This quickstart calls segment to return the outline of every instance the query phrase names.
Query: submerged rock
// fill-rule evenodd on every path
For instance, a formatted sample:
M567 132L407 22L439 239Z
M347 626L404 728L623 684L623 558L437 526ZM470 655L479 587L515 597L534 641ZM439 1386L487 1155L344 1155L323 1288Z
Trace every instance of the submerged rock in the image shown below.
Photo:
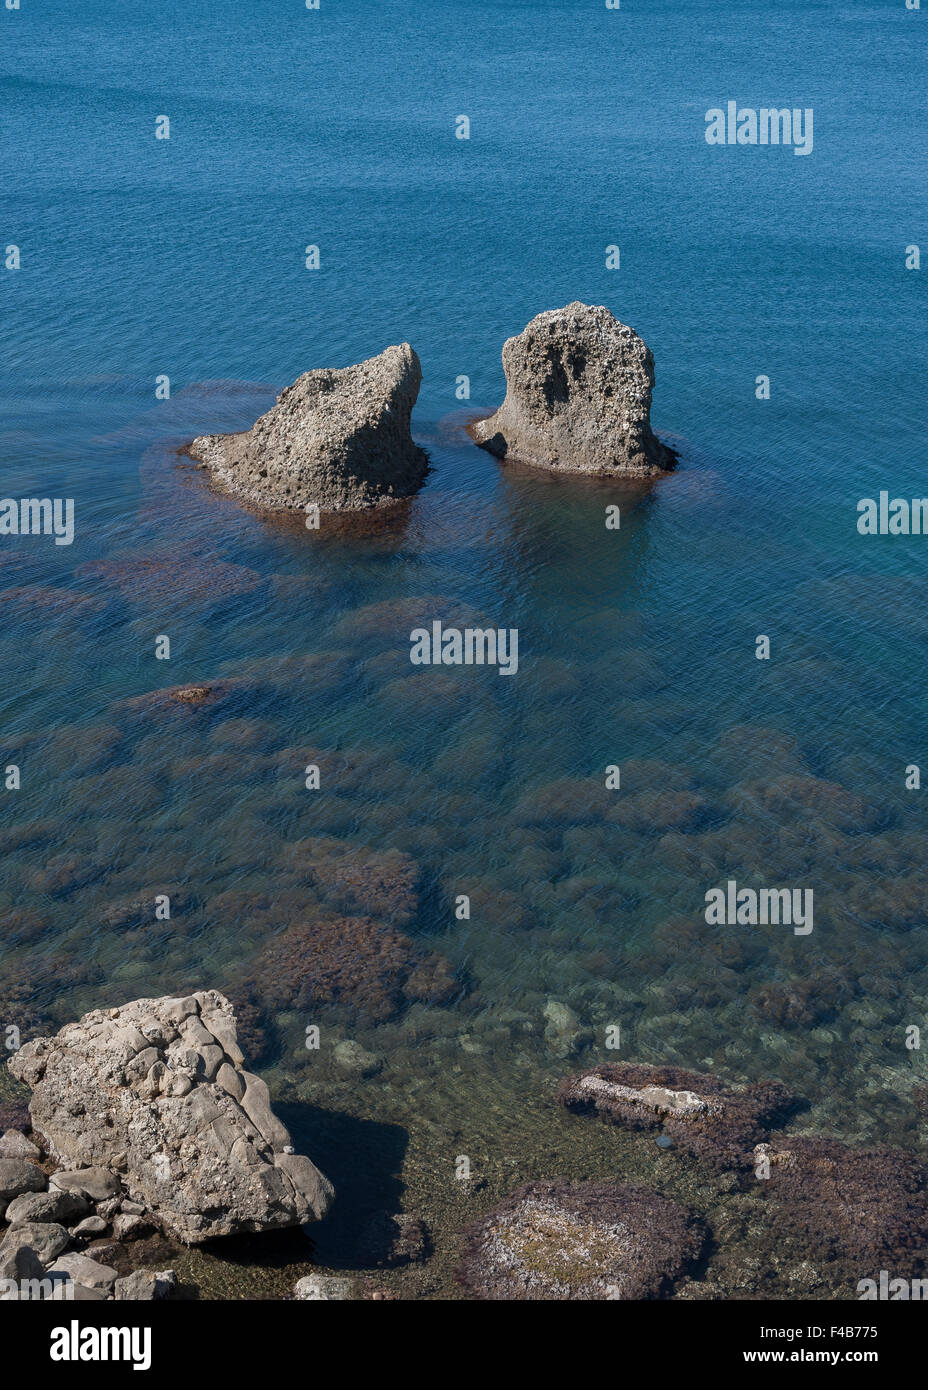
M408 343L386 348L380 355L343 369L318 369L303 374L279 395L276 404L245 433L197 437L189 447L190 454L207 468L218 487L246 501L271 510L302 510L313 503L322 511L364 510L410 496L420 487L429 466L426 454L411 440L410 419L422 379L419 359Z
M52 1037L26 1043L8 1064L14 1075L32 1088L31 1112L34 1126L46 1137L51 1154L77 1171L55 1174L54 1185L97 1198L125 1188L131 1198L171 1235L188 1244L228 1234L301 1225L324 1215L334 1194L331 1185L308 1158L294 1153L288 1132L272 1111L266 1083L243 1069L232 1008L222 994L208 990L185 998L141 999L117 1009L93 1011Z
M650 425L650 408L654 379L653 354L633 330L617 321L607 308L574 302L561 309L544 312L532 319L522 333L507 340L501 353L508 386L505 400L495 414L469 426L473 439L496 455L542 467L586 474L652 475L673 467L676 455L655 436Z
M254 995L272 1011L296 1010L302 1012L332 1005L368 1021L381 1022L395 1015L409 1000L444 1003L456 990L450 964L439 954L420 948L416 942L387 923L373 918L332 916L293 926L278 934L257 957L252 978L247 982Z
M781 1136L774 1142L759 1144L753 1153L758 1186L769 1203L775 1227L798 1242L815 1262L838 1260L850 1263L854 1277L871 1276L886 1266L901 1275L925 1270L928 1244L928 1171L920 1156L886 1146L855 1150L835 1140L821 1137Z
M561 1103L574 1112L593 1112L606 1121L634 1130L661 1129L680 1148L718 1167L744 1167L751 1159L751 1151L775 1122L789 1110L793 1098L778 1082L759 1083L731 1089L716 1077L675 1068L628 1063L602 1065L565 1081L558 1092Z
M565 1178L521 1186L467 1233L467 1247L456 1277L474 1297L487 1300L636 1300L659 1297L698 1257L704 1241L704 1230L685 1208L645 1187L594 1182L572 1184Z

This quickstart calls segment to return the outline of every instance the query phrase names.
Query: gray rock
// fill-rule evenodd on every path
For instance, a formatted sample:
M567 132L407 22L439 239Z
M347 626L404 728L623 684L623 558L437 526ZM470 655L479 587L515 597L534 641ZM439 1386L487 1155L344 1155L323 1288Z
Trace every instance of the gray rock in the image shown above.
M48 1265L67 1248L70 1240L69 1232L62 1226L53 1222L26 1222L10 1226L0 1244L0 1252L12 1251L25 1246L33 1250L43 1264Z
M354 1286L350 1278L313 1275L300 1278L294 1288L294 1298L303 1301L347 1301L354 1299Z
M218 488L267 509L303 509L315 503L323 512L368 509L412 495L420 487L429 466L425 453L411 440L410 419L422 379L418 356L406 342L363 362L341 369L322 369L306 372L280 394L275 405L245 433L196 437L188 448L191 455L205 465Z
M617 321L607 308L574 302L561 309L544 312L532 319L522 333L505 341L502 356L507 382L506 400L495 414L470 426L473 439L496 455L547 468L576 473L610 475L653 475L673 467L675 454L657 439L650 427L650 407L654 380L653 355L635 331Z
M140 1238L151 1230L151 1224L144 1217L132 1214L120 1213L113 1217L112 1223L113 1235L116 1240L123 1241L128 1241Z
M59 1161L74 1167L57 1172L53 1182L85 1193L92 1184L100 1194L100 1214L111 1217L124 1238L138 1231L139 1214L102 1208L121 1189L113 1170L119 1170L130 1201L177 1239L194 1244L222 1235L302 1225L325 1214L334 1189L307 1157L293 1153L289 1133L274 1114L265 1082L239 1068L234 1015L229 1001L213 990L183 999L140 999L119 1009L92 1012L51 1038L36 1039L22 1047L9 1064L15 1075L34 1088L30 1113ZM207 1079L191 1040L200 1042L204 1032L215 1041L202 1047L221 1046L226 1066L237 1080L225 1087ZM144 1072L133 1060L154 1049L159 1059ZM148 1081L159 1067L159 1084L153 1091ZM185 1082L183 1095L174 1088L177 1080ZM103 1173L98 1184L87 1175ZM241 1104L232 1092L241 1088Z
M105 1234L107 1230L107 1223L102 1217L95 1215L86 1218L78 1223L72 1230L72 1236L76 1238L93 1238Z
M100 1202L119 1195L122 1185L118 1176L104 1167L96 1166L89 1166L73 1170L61 1169L52 1174L51 1185L52 1189L77 1193L94 1202Z
M111 1267L98 1262L86 1255L75 1253L69 1253L60 1256L50 1267L48 1273L53 1277L57 1275L71 1278L75 1285L79 1284L89 1289L110 1291L117 1277L117 1271Z
M48 1185L46 1174L34 1163L22 1158L0 1158L0 1200L4 1205L14 1198L28 1192L44 1191Z
M114 1296L117 1301L152 1301L167 1298L176 1287L177 1280L173 1270L157 1272L146 1270L138 1270L127 1276L117 1279L114 1286Z
M0 1280L12 1280L18 1282L23 1280L40 1279L45 1275L44 1267L36 1252L27 1245L14 1242L8 1246L0 1246Z
M76 1191L60 1191L51 1190L47 1192L29 1193L15 1199L7 1206L6 1219L10 1224L20 1224L26 1222L57 1222L66 1224L86 1214L88 1210L88 1203L82 1194Z
M0 1158L18 1158L37 1161L41 1158L41 1151L29 1138L20 1131L15 1129L8 1129L0 1138Z

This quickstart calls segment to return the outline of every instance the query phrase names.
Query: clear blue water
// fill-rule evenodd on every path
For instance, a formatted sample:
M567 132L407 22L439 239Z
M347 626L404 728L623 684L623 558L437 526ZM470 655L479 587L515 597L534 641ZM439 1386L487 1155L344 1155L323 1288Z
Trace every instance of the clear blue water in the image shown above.
M320 909L285 857L292 841L327 833L366 850L402 849L423 871L419 913L403 930L447 957L462 985L450 1002L413 1005L383 1023L332 1013L332 1038L354 1036L387 1060L377 1079L361 1082L300 1054L305 1017L266 1000L275 1037L267 1074L291 1094L362 1109L384 1103L413 1136L437 1113L463 1133L491 1081L500 1113L516 1113L529 1075L559 1076L570 1065L544 1037L544 1003L554 997L577 1014L576 1057L601 1060L605 1026L622 1023L628 1056L713 1067L731 1079L775 1074L809 1099L812 1123L844 1136L916 1141L909 1091L925 1065L903 1042L906 1024L923 1024L928 970L924 797L903 787L906 764L925 763L926 540L857 535L859 497L924 493L924 277L904 265L923 223L925 25L901 4L627 2L615 13L588 0L379 3L137 4L53 1L2 14L0 48L3 148L1 242L21 247L22 269L1 272L0 443L4 495L74 497L77 533L71 548L34 536L0 541L0 743L24 779L0 804L0 907L10 914L0 1014L34 1028L127 996L243 982L276 932ZM300 371L359 360L404 339L416 346L425 376L413 424L433 469L405 524L373 535L326 538L272 525L206 492L175 451L196 434L247 427ZM504 467L467 441L455 379L469 375L473 412L502 399L501 343L537 312L577 299L608 305L656 354L653 424L682 454L677 473L635 496ZM410 626L463 609L520 632L520 673L414 671L407 659ZM731 876L756 886L813 886L815 933L706 927L704 891ZM727 102L815 108L815 150L708 147L704 112ZM167 685L236 679L226 703L166 716L124 702ZM337 750L364 763L350 785L310 802L299 775L306 748ZM111 905L169 884L182 904L169 928L108 926ZM625 818L600 806L606 764L622 764ZM691 819L656 796L690 786L699 812ZM457 923L451 902L466 891L481 907ZM763 993L772 984L803 999L789 1011ZM621 531L604 529L607 502L623 503ZM157 634L171 635L171 662L154 660ZM756 634L771 636L772 660L754 659ZM307 244L321 247L321 270L304 269ZM454 139L457 115L471 117L471 140ZM771 400L754 398L759 373L771 376ZM171 117L171 141L153 138L160 114ZM610 243L621 246L621 270L604 268ZM171 377L171 400L155 400L158 375Z

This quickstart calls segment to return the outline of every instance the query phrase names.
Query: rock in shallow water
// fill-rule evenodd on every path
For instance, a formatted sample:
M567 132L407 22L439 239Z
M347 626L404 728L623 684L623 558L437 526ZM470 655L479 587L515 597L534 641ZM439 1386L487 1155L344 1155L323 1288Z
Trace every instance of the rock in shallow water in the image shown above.
M411 440L410 419L422 378L418 356L405 342L363 362L343 369L322 369L306 372L280 394L275 405L245 433L196 437L188 448L191 455L205 465L218 487L249 502L273 510L302 510L314 503L322 512L361 510L384 505L412 495L420 487L429 466L426 454Z
M301 1225L324 1215L334 1194L331 1185L307 1157L293 1153L288 1132L272 1112L265 1082L242 1069L234 1016L228 1001L214 990L183 998L141 999L118 1009L93 1011L52 1038L39 1038L23 1046L9 1064L15 1076L33 1088L31 1110L34 1126L47 1138L52 1153L67 1164L103 1170L103 1174L56 1174L56 1180L79 1191L118 1174L129 1193L168 1232L185 1243L197 1243L221 1235ZM216 1053L237 1078L231 1089L207 1078L217 1076ZM17 1172L14 1186L27 1175Z
M659 1296L697 1259L704 1242L704 1230L685 1208L645 1187L594 1182L572 1184L564 1178L521 1186L470 1231L458 1279L474 1297L487 1300L637 1300Z
M558 1097L566 1108L578 1113L595 1113L606 1121L634 1130L661 1129L681 1148L715 1167L745 1168L752 1163L752 1148L765 1137L766 1131L787 1114L794 1100L778 1082L755 1083L741 1088L728 1087L716 1077L675 1068L631 1063L603 1064L563 1082Z
M563 308L538 314L520 334L505 341L502 356L507 383L506 398L496 414L470 425L471 436L491 453L533 465L575 473L611 475L653 475L672 468L676 455L657 439L650 427L650 407L654 380L653 355L633 329L618 322L607 308L574 302Z

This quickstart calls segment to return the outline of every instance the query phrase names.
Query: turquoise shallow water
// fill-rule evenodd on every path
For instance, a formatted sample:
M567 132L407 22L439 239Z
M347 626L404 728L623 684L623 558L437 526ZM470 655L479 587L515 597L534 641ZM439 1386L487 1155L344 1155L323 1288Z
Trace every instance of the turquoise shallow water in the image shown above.
M809 1123L846 1137L918 1142L910 1092L925 1063L904 1045L906 1025L923 1025L928 969L924 792L905 790L905 766L924 762L925 539L858 536L858 498L923 492L924 426L918 371L925 340L923 279L903 262L918 227L924 32L901 5L627 5L614 14L588 4L355 4L312 13L272 0L257 10L170 3L154 13L96 1L7 15L0 39L7 154L2 240L21 247L22 270L3 273L0 451L5 495L74 497L76 541L3 537L0 553L0 742L23 782L0 803L0 904L6 916L0 1019L31 1031L107 1001L212 985L243 991L262 973L266 1066L282 1092L331 1107L384 1109L411 1135L441 1119L452 1147L497 1107L499 1134L522 1133L515 1177L537 1161L537 1127L512 1120L527 1089L603 1052L607 1027L620 1025L624 1056L712 1068L734 1080L774 1074L807 1098ZM247 427L300 370L356 360L406 338L418 349L425 377L413 427L433 466L424 492L392 527L322 537L263 520L209 494L177 450L197 433ZM646 491L564 481L501 465L468 442L455 378L471 377L471 413L501 400L500 345L536 312L578 298L607 305L646 338L658 362L653 424L681 452L678 472ZM394 929L446 960L455 988L360 1014L349 998L311 1009L268 983L264 954L280 931L372 900L313 887L294 845L324 835L366 858L395 849L416 861L418 899ZM520 631L519 674L409 666L410 628L469 616ZM703 112L729 100L815 107L815 151L708 148ZM815 931L705 925L704 893L724 881L815 890ZM133 699L190 680L215 684L222 697L198 709L165 710ZM334 1066L326 1047L349 1036L380 1057L385 1069L362 1081ZM552 998L574 1013L569 1044L544 1032ZM170 924L125 906L171 892ZM331 771L320 794L301 784L313 749ZM305 1053L304 1028L324 1022L323 1055ZM601 789L610 763L622 765L622 793ZM604 506L622 505L621 530L605 530ZM322 269L303 269L306 244L321 246ZM605 270L605 246L621 245L622 270ZM472 118L471 141L453 139L459 112ZM772 660L755 660L756 634L771 636ZM171 141L152 137L160 113L172 116ZM771 400L754 399L757 374L771 375ZM154 660L157 635L171 636L171 661ZM457 894L471 895L471 920L454 919ZM154 399L158 374L171 376L171 400Z

